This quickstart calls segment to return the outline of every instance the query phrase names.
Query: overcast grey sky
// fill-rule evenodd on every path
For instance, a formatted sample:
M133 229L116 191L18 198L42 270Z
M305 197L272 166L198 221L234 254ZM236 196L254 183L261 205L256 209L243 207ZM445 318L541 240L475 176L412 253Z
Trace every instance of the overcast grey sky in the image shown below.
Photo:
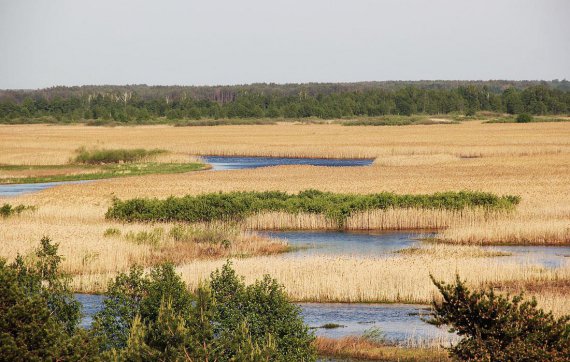
M109 84L155 84L168 85L237 84L257 82L340 82L382 80L456 79L570 79L570 0L315 0L217 0L213 1L73 0L0 0L0 88L36 88L57 85Z

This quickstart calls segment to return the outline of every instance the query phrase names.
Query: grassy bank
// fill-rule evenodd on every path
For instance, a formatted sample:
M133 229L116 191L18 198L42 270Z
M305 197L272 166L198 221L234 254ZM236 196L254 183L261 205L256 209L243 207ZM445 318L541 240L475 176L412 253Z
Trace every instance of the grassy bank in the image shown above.
M400 195L392 193L382 193L365 195L332 193L313 190L306 190L294 195L276 191L258 192L237 192L204 194L196 196L172 197L162 200L158 199L138 198L123 201L118 199L114 200L106 215L108 219L127 221L172 221L195 222L228 221L243 221L249 216L265 212L283 212L291 214L303 213L324 215L328 219L335 222L339 228L345 226L347 218L355 213L370 210L403 209L431 209L460 210L474 208L483 208L487 210L506 210L514 208L521 199L516 196L497 196L489 193L464 191L437 193L429 195Z
M345 126L395 126L418 125L454 124L461 123L456 120L450 118L439 116L432 116L434 117L426 116L386 116L384 117L379 117L363 118L351 121L339 121L339 123Z
M348 337L337 339L323 337L319 337L315 340L314 345L318 354L325 357L348 358L362 360L385 361L417 362L424 361L430 362L443 361L451 361L446 350L442 348L422 348L387 345L373 341L360 337Z
M139 176L153 174L170 174L190 172L205 169L206 165L199 163L164 163L152 162L150 163L121 163L98 165L87 164L83 165L42 165L32 166L20 165L0 166L0 171L21 171L24 173L31 173L37 175L18 177L12 177L0 178L0 184L14 184L55 182L89 180L107 179L111 178L133 176Z

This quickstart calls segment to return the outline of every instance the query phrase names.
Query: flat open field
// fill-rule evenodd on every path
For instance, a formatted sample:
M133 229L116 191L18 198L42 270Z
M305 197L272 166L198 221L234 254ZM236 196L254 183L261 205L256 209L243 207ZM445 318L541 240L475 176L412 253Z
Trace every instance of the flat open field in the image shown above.
M238 155L324 157L369 157L377 159L371 167L331 168L304 166L289 166L229 171L199 171L181 174L155 175L105 180L79 185L68 185L9 199L10 204L37 205L37 212L0 220L1 256L12 258L16 252L27 253L44 234L61 243L67 271L83 275L77 279L86 290L96 290L107 276L135 262L146 263L156 259L156 251L147 245L136 245L122 238L110 238L102 236L108 228L119 228L122 232L150 230L156 226L141 224L124 225L105 220L104 215L113 198L156 197L236 190L278 190L295 192L311 188L327 191L355 193L391 192L400 193L426 193L466 190L518 195L523 198L514 212L491 217L451 218L442 221L438 237L449 242L473 244L504 243L570 244L570 123L490 124L472 121L461 124L389 127L283 124L274 125L195 127L152 126L103 128L99 127L27 125L23 126L0 126L0 164L66 164L78 147L164 149L179 155ZM356 288L369 288L376 276L381 284L387 277L384 267L377 270L351 289L348 279L367 274L368 265L377 265L380 261L365 259L336 260L316 259L307 261L323 268L336 266L320 291L311 287L314 266L298 266L299 282L285 272L294 266L285 260L274 262L271 256L239 261L238 270L244 273L255 265L271 265L271 269L256 267L259 272L270 272L285 283L291 295L300 300L372 301L375 297ZM568 278L568 266L553 274L531 265L517 266L487 261L497 273L475 280L482 283L503 281L527 283ZM396 301L398 293L415 290L419 293L401 301L428 302L432 292L426 274L420 280L410 279L410 286L376 287L369 290L380 294L377 300ZM194 282L196 269L205 273L219 262L194 260L204 258L204 253L192 249L180 267L187 280ZM450 266L440 271L442 277L451 277L463 267L467 275L477 275L478 259L451 265L444 258L439 261ZM247 254L271 254L280 248L267 241L261 248L242 240ZM417 257L405 259L413 267L405 268L410 274L429 271L416 265L424 262ZM215 253L212 257L239 254L239 246L234 250ZM333 293L327 285L345 285ZM556 298L564 300L567 295L556 290ZM394 217L402 219L412 216L404 213Z

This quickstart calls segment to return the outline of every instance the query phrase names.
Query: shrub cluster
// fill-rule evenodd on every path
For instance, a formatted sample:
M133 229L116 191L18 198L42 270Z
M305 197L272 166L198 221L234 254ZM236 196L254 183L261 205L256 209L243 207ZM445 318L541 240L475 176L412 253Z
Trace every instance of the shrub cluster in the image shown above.
M446 325L451 327L451 331L464 338L449 350L456 360L465 361L540 361L549 362L570 360L570 316L554 317L551 312L547 313L537 307L537 300L524 301L521 294L513 297L494 294L493 289L476 291L470 291L458 276L454 285L436 281L431 278L442 295L443 302L434 302L432 317L428 322L437 326Z
M196 292L190 292L171 264L156 266L145 274L142 268L133 267L128 274L123 273L110 283L103 309L95 316L92 329L87 330L78 326L81 317L80 306L68 287L68 279L60 271L61 256L57 254L58 246L44 237L33 264L26 264L20 256L11 264L0 258L0 361L216 361L220 362L241 361L261 362L272 361L315 361L314 337L302 320L299 307L289 302L281 285L268 276L250 285L245 285L243 279L237 276L229 263L212 273L208 283L201 285Z
M228 221L240 221L255 213L277 211L292 213L307 213L322 214L338 223L341 228L349 216L356 212L375 209L406 208L461 210L467 208L481 207L490 210L510 209L520 202L519 196L499 196L482 192L446 192L427 195L399 195L392 193L385 193L361 195L351 194L339 194L314 190L307 190L293 195L278 191L213 193L195 196L171 197L163 200L143 198L138 198L122 201L116 198L106 214L106 218L127 221L172 221L195 222Z
M159 154L167 152L159 149L150 150L140 149L121 149L99 150L88 150L83 147L77 150L78 154L75 158L74 161L81 164L102 164L127 163L140 161Z
M533 117L530 114L524 113L520 114L516 117L516 122L519 123L529 123L533 121Z
M15 206L10 205L12 204L4 203L0 208L0 217L4 217L5 218L14 215L18 215L27 210L33 211L37 208L34 206L30 206L22 205L22 204Z

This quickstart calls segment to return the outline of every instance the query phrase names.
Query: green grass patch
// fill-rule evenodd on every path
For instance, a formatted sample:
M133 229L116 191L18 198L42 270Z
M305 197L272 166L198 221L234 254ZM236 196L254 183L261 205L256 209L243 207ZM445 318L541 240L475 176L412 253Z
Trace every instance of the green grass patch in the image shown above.
M175 122L173 126L178 127L206 126L234 125L274 125L278 123L272 119L205 119L203 120L180 120Z
M0 208L0 217L6 218L15 215L20 215L22 212L27 211L35 211L37 207L33 206L27 206L22 204L15 206L10 205L12 204L4 203Z
M117 237L121 236L121 232L119 229L115 228L107 228L104 233L103 236L106 237Z
M394 126L417 125L451 124L457 124L461 122L451 119L442 120L430 119L430 117L422 116L385 116L387 117L373 118L366 118L357 120L349 121L341 121L340 123L345 126Z
M125 234L125 238L129 241L139 245L143 244L157 246L163 238L164 234L164 230L161 228L155 228L150 231L146 231L134 232L131 231Z
M497 196L490 193L465 191L436 193L429 195L401 195L390 193L368 194L364 195L323 192L316 190L306 190L295 195L277 191L213 193L194 196L172 197L165 199L137 198L123 201L116 198L106 214L107 219L126 221L167 222L177 221L194 223L215 221L236 222L256 213L277 211L291 213L306 213L323 214L328 218L337 222L340 229L344 226L346 219L356 212L376 209L407 208L462 210L468 208L483 208L487 210L505 210L514 208L520 201L519 196Z
M489 120L485 122L491 124L496 123L539 123L562 122L570 122L570 118L554 117L535 116L528 119L523 119L522 122L518 119L520 117L510 116L506 116L504 117L500 117Z
M139 176L153 174L167 174L182 173L200 170L205 168L205 164L197 163L124 163L122 164L107 164L99 166L91 165L78 165L32 166L0 166L0 170L40 170L76 167L94 171L91 173L86 173L22 177L6 178L0 180L0 184L46 183L47 182L58 182L105 179L118 177Z
M140 149L114 149L92 150L88 150L83 147L77 150L78 154L73 161L79 164L105 164L128 163L132 163L142 161L167 152L164 150L156 149L152 150Z

